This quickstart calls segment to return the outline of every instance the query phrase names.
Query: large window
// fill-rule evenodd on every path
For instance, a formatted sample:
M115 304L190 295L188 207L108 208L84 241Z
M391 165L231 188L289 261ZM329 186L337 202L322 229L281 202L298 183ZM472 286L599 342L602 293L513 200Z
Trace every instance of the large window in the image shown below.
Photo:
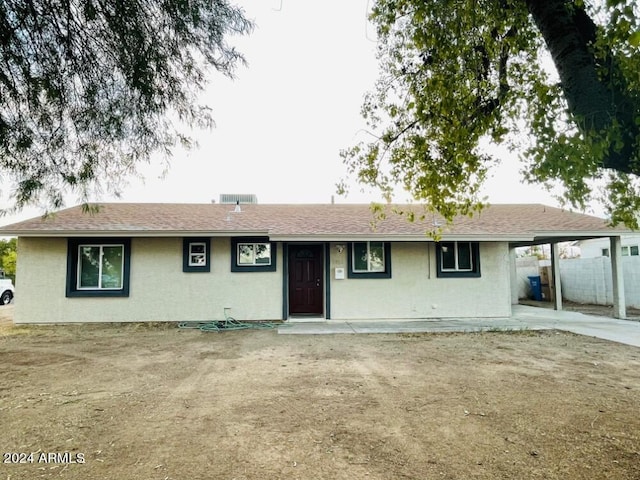
M78 260L77 289L121 289L123 285L124 251L123 245L79 245Z
M266 265L271 265L271 244L264 242L266 243L239 243L237 246L237 262L239 266Z
M67 278L67 296L128 296L129 290L130 239L110 239L106 240L84 239L70 239L68 243Z
M437 266L437 273L438 277L480 277L480 269L479 246L477 242L440 242L436 244Z
M183 272L210 272L210 238L185 238L183 241Z
M236 238L232 239L231 257L231 271L238 272L276 271L276 246L265 237L252 237L250 238Z
M391 278L391 260L390 243L386 242L378 242L368 241L366 242L353 242L349 244L348 257L349 257L348 272L349 278Z

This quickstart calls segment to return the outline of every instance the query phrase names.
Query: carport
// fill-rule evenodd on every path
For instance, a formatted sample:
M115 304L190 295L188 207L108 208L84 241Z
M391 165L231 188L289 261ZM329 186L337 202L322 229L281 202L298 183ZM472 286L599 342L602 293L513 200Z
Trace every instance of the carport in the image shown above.
M518 304L518 294L516 282L517 277L516 270L516 248L548 244L551 248L551 266L553 281L555 286L554 309L559 311L563 309L562 302L562 290L560 278L559 259L559 243L597 238L609 238L610 243L613 296L613 313L615 318L622 319L627 318L623 271L622 266L622 244L620 235L604 237L600 235L574 235L563 236L561 232L546 232L539 236L536 236L531 242L513 242L509 243L510 254L512 304Z

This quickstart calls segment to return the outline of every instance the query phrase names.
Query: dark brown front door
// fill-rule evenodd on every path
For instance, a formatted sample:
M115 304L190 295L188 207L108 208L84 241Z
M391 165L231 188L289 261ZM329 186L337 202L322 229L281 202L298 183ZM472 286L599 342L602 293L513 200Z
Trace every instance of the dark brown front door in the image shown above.
M289 276L289 315L298 315L323 314L323 245L290 245L288 262Z

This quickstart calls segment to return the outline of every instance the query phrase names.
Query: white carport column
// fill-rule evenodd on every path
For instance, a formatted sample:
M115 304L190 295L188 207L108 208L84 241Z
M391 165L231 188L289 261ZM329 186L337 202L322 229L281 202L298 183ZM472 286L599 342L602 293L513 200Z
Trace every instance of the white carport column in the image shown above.
M622 263L622 259L621 236L612 236L610 239L611 266L612 276L613 302L613 314L615 318L624 319L626 318L626 305L623 270Z
M509 250L510 276L511 298L511 305L517 305L519 300L518 297L518 279L516 263L516 251L515 247L510 247Z
M559 250L557 243L551 243L551 253L552 271L554 290L554 310L563 310L562 299L562 293L560 275Z

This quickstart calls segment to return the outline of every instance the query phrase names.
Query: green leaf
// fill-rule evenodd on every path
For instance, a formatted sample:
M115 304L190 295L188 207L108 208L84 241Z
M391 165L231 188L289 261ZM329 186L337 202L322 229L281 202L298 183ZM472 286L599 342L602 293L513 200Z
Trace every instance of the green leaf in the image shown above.
M482 203L479 197L483 181L498 160L492 157L493 145L506 144L524 161L524 179L547 187L560 186L565 201L581 208L594 197L593 184L609 169L625 174L607 186L632 193L631 186L640 174L640 57L637 50L640 39L637 20L640 15L638 4L632 0L609 0L605 2L550 0L529 3L522 0L460 0L454 1L378 0L371 20L378 26L379 55L382 74L375 91L367 95L366 111L376 114L364 117L377 138L344 160L348 170L360 180L387 193L399 186L449 220L458 214L471 212ZM615 219L630 219L636 204L624 201L624 195L610 193L616 201ZM539 66L548 64L551 56L560 75ZM566 32L582 32L566 43ZM587 66L583 71L571 72L575 65Z

